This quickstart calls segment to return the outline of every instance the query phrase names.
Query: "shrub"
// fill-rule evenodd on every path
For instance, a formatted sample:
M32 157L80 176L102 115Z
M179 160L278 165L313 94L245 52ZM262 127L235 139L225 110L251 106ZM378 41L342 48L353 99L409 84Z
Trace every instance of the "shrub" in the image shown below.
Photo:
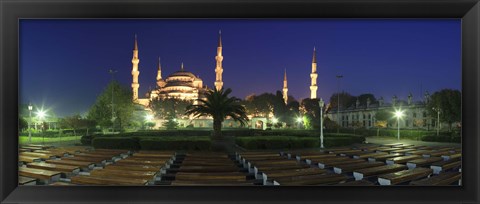
M92 142L93 136L89 135L84 135L86 136L82 136L81 139L81 143L84 145L92 145Z
M422 141L437 142L443 142L456 143L460 143L461 141L461 137L455 136L444 136L428 135L428 136L421 137Z
M247 149L291 149L312 148L316 148L320 146L320 142L318 137L306 137L284 136L258 136L254 137L237 137L235 141L237 145L241 146ZM362 143L365 141L365 137L355 136L347 136L324 137L324 143L325 147L329 147L342 146L350 145L356 143Z
M107 149L123 149L136 150L140 149L139 141L133 138L117 137L97 137L92 139L92 145L94 148Z
M181 137L183 138L175 137L167 137L163 138L156 138L142 139L139 141L142 150L198 150L196 151L211 150L211 140L207 137Z

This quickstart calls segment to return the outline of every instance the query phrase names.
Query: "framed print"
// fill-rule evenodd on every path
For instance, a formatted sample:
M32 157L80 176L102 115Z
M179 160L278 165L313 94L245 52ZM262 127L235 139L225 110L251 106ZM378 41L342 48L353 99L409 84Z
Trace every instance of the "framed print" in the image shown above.
M4 1L0 4L2 13L1 124L1 203L96 202L139 203L146 202L233 202L248 203L263 202L352 203L356 202L417 203L478 203L478 77L479 1L313 1L309 2L279 1L200 1L196 2L136 1Z

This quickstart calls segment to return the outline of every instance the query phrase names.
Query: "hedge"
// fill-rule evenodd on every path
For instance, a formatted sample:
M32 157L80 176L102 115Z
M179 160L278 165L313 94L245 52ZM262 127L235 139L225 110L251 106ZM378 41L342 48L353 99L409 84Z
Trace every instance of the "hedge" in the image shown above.
M448 136L443 136L429 135L421 138L422 141L437 142L441 142L456 143L460 143L461 141L461 137L452 136L454 137Z
M92 140L92 145L94 148L113 149L131 149L136 150L140 149L145 150L210 150L211 146L211 142L209 137L173 137L151 138L146 139L137 137L97 137ZM87 138L82 138L83 140L87 140Z
M306 137L284 136L264 136L258 137L237 137L235 140L236 144L247 149L292 149L311 148L315 148L320 146L318 137ZM324 137L324 143L325 147L329 147L342 146L350 145L356 143L362 143L365 141L365 137L349 136L347 137Z
M105 149L123 149L136 150L140 149L139 141L133 138L119 137L97 137L92 140L92 145L94 148Z
M178 138L171 137L167 138L144 139L140 140L140 146L142 150L194 150L198 151L209 150L211 149L211 140L207 137L184 138Z

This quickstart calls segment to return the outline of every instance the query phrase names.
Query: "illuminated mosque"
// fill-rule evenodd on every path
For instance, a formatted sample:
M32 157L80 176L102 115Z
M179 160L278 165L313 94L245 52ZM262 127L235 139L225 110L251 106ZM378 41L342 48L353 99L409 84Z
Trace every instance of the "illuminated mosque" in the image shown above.
M162 70L159 57L156 80L157 87L146 94L147 98L139 98L138 93L139 85L138 78L140 73L138 65L140 61L138 55L139 52L138 47L137 38L135 37L132 62L132 75L133 79L131 84L133 95L133 101L146 107L148 107L151 101L157 98L173 98L192 101L196 102L196 99L204 98L205 93L210 89L204 84L202 79L191 72L185 70L183 63L181 65L179 70L171 74L165 78L162 77ZM222 63L223 59L222 52L222 47L221 32L219 32L219 37L217 49L217 55L215 56L216 64L215 70L216 80L214 83L216 89L219 90L223 87L222 75L223 71Z
M179 70L169 75L165 79L162 75L162 69L160 59L158 60L156 80L156 87L145 94L145 98L139 98L138 92L140 85L138 79L140 74L139 67L140 59L137 38L135 35L132 63L132 99L134 103L142 105L148 111L150 111L149 106L152 101L158 98L172 98L191 101L195 105L198 99L204 99L206 94L210 89L205 85L200 77L191 72L185 70L183 63L181 65ZM223 71L222 60L223 62L222 47L222 38L220 30L219 35L217 49L217 53L215 57L216 65L214 69L216 78L214 85L216 90L222 89L223 85L223 81L222 77ZM316 52L314 47L312 62L312 71L310 75L311 81L310 92L311 90L310 98L314 99L317 98L317 71ZM184 126L191 125L194 127L205 127L212 126L212 122L211 118L199 118L186 120L179 119L180 124ZM268 118L262 117L250 117L249 126L256 129L265 129ZM284 74L282 91L284 102L287 103L288 96L287 75L285 70ZM223 125L227 127L232 127L239 126L239 123L227 118Z

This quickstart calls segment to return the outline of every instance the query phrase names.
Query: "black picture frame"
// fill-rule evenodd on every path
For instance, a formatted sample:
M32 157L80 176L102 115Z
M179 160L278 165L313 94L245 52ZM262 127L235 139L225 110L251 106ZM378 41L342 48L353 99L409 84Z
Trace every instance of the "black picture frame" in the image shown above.
M93 203L102 202L125 203L142 202L169 203L291 203L460 203L479 203L479 136L480 122L478 118L480 114L479 103L480 11L478 0L333 0L300 1L290 0L285 1L273 0L227 0L223 1L209 0L179 0L175 1L167 0L160 1L146 0L139 1L131 0L122 1L118 0L0 0L1 26L0 113L0 203ZM18 114L18 23L20 18L462 18L462 118L463 178L461 187L416 187L412 186L340 187L330 186L306 187L170 187L166 186L144 187L128 187L122 186L100 187L79 186L65 187L18 186L17 160L18 150L17 132Z

